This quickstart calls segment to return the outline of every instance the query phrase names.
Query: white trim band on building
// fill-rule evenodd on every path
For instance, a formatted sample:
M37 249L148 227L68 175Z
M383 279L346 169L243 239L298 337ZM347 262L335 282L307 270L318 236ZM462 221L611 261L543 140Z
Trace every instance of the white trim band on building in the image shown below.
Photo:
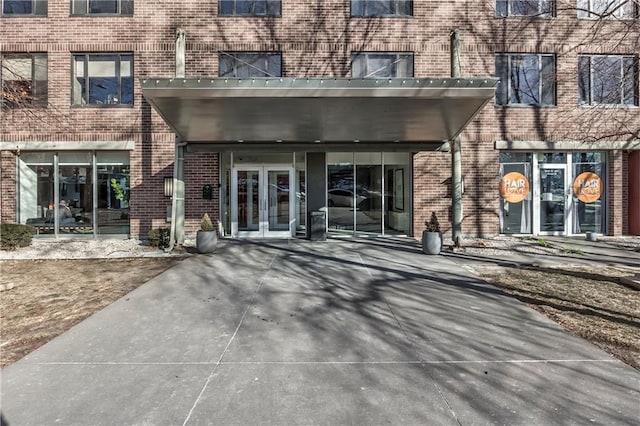
M591 151L614 150L640 150L640 140L622 141L609 141L605 140L599 141L558 141L554 142L548 141L508 141L502 140L500 141L495 141L495 149L500 150L529 151Z

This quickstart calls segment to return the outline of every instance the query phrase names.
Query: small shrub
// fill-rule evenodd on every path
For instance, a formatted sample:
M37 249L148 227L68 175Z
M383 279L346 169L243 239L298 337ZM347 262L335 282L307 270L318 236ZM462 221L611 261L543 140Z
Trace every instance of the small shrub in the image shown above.
M147 236L150 246L154 247L158 247L160 249L168 248L170 244L170 228L159 228L157 229L153 229L148 232Z
M18 224L4 223L0 225L0 250L14 250L20 247L26 247L31 245L33 236L36 232L36 230L33 226Z
M213 231L214 231L214 227L212 222L208 214L209 213L204 213L204 214L201 221L201 230L206 232Z
M436 215L433 211L429 220L425 222L425 230L428 232L441 232L440 224Z

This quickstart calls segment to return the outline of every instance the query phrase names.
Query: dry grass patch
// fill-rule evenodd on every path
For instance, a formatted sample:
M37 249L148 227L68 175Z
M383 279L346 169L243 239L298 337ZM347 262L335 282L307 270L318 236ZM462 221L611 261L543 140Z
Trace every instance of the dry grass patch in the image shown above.
M633 275L632 271L610 267L588 268L584 267L573 267L569 268L531 268L525 269L507 268L502 271L485 271L481 273L483 278L536 309L574 333L590 341L633 367L640 369L640 291L625 286L619 283L619 277Z
M13 363L96 312L113 302L180 261L175 258L131 258L127 259L40 260L20 260L0 261L0 284L7 286L13 285L12 289L0 292L0 368Z

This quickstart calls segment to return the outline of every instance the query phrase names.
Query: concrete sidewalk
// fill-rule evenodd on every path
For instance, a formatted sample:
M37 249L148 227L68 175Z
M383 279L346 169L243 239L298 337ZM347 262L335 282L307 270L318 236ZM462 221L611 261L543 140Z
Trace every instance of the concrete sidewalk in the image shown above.
M458 256L424 256L415 241L375 239L314 243L306 241L224 241L215 255L187 259L18 362L2 371L2 422L9 425L211 424L451 424L636 424L640 416L640 373L565 330L525 306L473 277Z

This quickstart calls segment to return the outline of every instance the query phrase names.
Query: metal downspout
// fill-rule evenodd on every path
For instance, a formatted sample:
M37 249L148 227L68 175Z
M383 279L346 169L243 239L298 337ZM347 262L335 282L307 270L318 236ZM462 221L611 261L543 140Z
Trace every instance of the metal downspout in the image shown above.
M450 141L452 160L452 179L451 183L452 199L452 239L455 247L460 247L462 236L462 222L463 218L462 193L463 192L462 183L461 139L459 135ZM460 41L459 30L455 29L450 33L451 69L451 78L461 78L460 50Z
M172 251L176 243L179 244L184 244L184 169L183 165L184 159L184 147L186 143L182 141L176 136L174 152L173 183L170 236L170 244L166 251ZM175 74L176 78L185 78L186 39L186 34L183 29L177 28L176 33L175 64Z

